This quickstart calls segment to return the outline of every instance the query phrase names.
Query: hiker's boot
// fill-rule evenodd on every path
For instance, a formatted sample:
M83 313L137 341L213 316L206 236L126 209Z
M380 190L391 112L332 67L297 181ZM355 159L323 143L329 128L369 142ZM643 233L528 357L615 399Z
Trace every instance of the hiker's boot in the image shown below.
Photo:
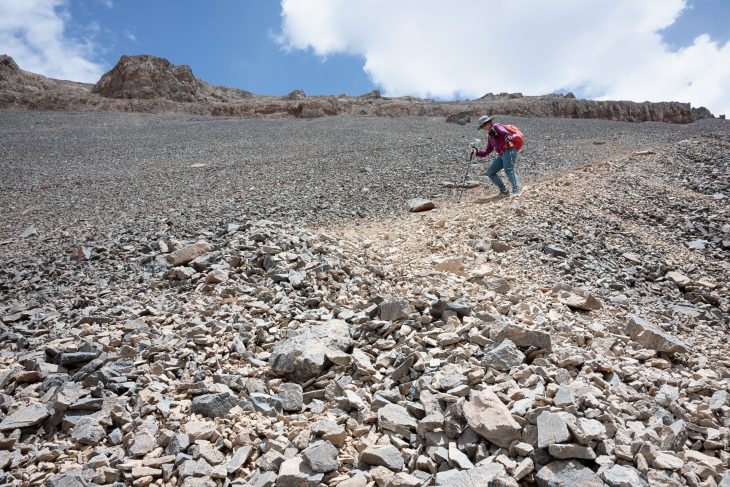
M505 190L506 191L500 191L498 198L506 198L510 196L510 194L509 192Z

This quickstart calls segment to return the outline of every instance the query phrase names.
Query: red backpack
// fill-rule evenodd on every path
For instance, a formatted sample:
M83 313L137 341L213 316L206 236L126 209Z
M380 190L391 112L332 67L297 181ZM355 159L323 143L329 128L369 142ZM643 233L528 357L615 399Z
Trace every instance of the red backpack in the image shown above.
M520 152L524 144L524 138L522 133L519 128L513 125L507 124L502 126L509 132L512 137L512 141L514 145L516 150Z

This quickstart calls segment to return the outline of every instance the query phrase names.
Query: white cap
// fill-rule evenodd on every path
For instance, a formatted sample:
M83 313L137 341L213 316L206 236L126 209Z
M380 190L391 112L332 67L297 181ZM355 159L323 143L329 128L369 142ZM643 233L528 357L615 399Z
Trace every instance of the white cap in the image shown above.
M483 115L479 118L478 123L479 123L478 128L481 129L486 123L491 122L493 121L494 117L494 116L487 115Z

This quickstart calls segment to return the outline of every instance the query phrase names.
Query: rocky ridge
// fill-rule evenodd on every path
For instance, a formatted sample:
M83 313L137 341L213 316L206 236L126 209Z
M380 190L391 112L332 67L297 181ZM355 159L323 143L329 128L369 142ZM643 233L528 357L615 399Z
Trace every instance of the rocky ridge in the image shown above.
M688 123L713 116L706 108L694 108L685 103L667 102L594 101L577 99L572 95L523 96L519 94L488 94L477 100L443 103L410 97L386 98L376 91L360 96L325 96L309 97L300 89L283 97L255 96L243 90L212 86L194 77L189 65L173 65L166 59L148 55L122 56L114 68L104 75L94 86L49 80L39 75L22 72L9 56L3 55L0 78L0 108L23 109L93 111L178 112L198 115L313 118L341 115L402 117L407 116L446 116L458 121L466 121L472 116L489 112L515 116L540 117L595 118L636 122L652 121L674 123Z
M130 224L128 230L85 241L72 232L43 237L31 226L20 237L2 240L7 258L0 272L2 339L0 459L8 483L67 485L76 482L177 485L475 486L492 485L724 485L730 481L730 401L728 254L730 250L729 184L730 138L718 132L578 166L534 181L519 199L496 200L475 189L459 202L439 199L433 211L308 229L294 223L240 217L199 226L162 219L153 231Z

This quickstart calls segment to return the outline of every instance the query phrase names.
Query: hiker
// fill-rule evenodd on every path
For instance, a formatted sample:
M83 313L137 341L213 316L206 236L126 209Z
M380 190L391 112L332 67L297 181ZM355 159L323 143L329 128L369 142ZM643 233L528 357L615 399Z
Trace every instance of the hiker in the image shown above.
M485 157L495 150L499 155L488 167L486 174L495 185L499 188L501 197L505 197L510 195L502 180L497 174L500 170L504 169L512 187L512 195L515 196L521 194L521 189L517 175L514 168L516 161L517 151L512 140L512 136L503 125L494 122L495 117L484 115L479 118L479 125L478 130L483 130L488 134L487 144L484 150L480 151L472 144L471 147L471 153L481 158Z

